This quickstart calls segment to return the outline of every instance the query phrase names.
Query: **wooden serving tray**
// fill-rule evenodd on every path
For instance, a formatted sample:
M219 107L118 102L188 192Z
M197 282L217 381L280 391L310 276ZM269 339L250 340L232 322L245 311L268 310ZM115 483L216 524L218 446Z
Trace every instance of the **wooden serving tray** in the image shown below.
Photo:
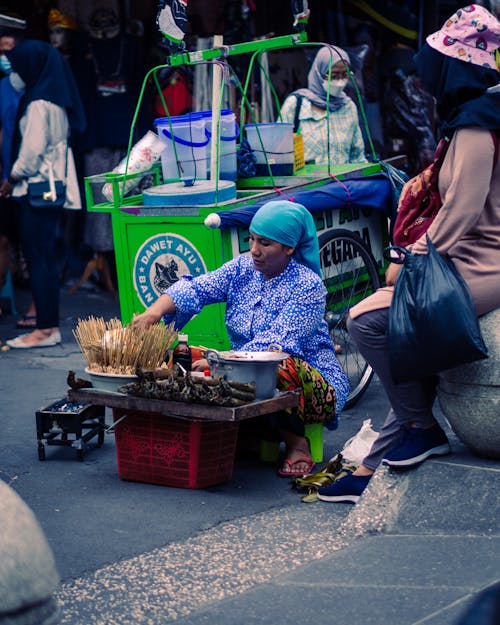
M90 389L69 390L67 396L69 401L100 405L125 410L137 411L168 415L169 416L192 421L220 421L235 422L279 411L297 406L299 401L299 392L285 392L273 398L254 402L234 407L227 407L152 399L110 392L89 388Z

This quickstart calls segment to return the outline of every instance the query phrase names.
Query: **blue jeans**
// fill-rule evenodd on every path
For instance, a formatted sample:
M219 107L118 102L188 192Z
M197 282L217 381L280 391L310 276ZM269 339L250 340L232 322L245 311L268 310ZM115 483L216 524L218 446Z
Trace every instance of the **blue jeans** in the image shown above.
M36 324L37 329L46 329L59 326L59 296L60 286L59 271L56 254L56 241L59 223L63 209L36 209L30 206L27 196L22 196L19 201L20 207L20 225L22 248L26 260L30 278L30 285L37 315Z

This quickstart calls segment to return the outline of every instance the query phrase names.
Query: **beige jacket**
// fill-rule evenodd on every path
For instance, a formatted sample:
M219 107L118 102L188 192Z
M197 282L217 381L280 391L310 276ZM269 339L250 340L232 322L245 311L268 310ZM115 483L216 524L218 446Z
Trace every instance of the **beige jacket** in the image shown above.
M494 155L494 144L489 130L478 128L463 128L456 131L452 139L439 175L439 188L443 205L427 232L440 253L448 253L470 288L479 316L500 306L500 156L493 171ZM368 311L391 306L393 287L384 287L352 308L350 314L354 318ZM413 253L426 253L426 240L424 235L412 247Z
M80 209L82 205L73 155L70 147L67 152L67 172L66 168L66 148L68 133L68 119L64 109L50 102L42 100L35 100L28 105L26 112L20 120L20 129L22 140L18 156L11 169L11 176L19 181L13 189L13 197L19 197L27 194L28 183L49 180L49 168L52 167L55 179L66 180L66 199L65 208Z

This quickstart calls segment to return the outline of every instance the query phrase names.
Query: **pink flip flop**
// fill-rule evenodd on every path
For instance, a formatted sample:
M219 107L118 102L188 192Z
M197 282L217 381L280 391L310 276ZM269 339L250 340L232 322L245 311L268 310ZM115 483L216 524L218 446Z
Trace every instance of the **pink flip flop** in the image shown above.
M278 475L284 477L300 477L307 474L311 473L315 465L315 464L311 458L306 456L299 456L294 462L286 458L283 462L283 466L287 466L291 469L287 471L282 468L278 470ZM294 465L300 464L299 463L307 464L307 471L295 471L291 470Z

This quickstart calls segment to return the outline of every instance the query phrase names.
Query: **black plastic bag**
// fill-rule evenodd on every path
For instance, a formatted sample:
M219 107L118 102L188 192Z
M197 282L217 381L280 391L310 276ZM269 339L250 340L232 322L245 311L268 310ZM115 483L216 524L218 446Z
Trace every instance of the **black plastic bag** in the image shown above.
M427 235L428 254L411 254L404 248L391 248L404 255L404 263L396 281L393 298L389 313L388 342L390 366L393 378L397 383L429 376L450 368L487 357L487 349L482 338L473 300L467 285L449 257L439 254Z
M400 197L403 186L410 179L407 173L385 161L378 161L382 169L387 175L391 184L392 208L389 218L390 222L390 232L389 234L391 243L393 240L392 235Z

